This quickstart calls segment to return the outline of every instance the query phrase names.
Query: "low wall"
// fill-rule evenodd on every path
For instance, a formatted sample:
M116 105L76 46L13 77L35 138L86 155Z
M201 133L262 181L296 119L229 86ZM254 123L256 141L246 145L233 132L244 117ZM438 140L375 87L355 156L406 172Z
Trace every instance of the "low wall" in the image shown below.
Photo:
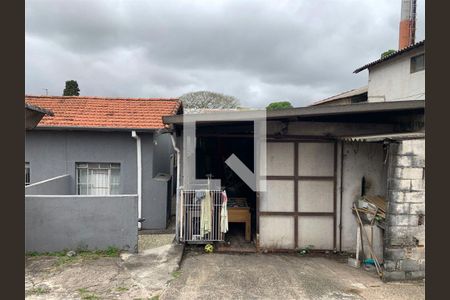
M57 195L25 195L25 252L49 252L83 248L88 250L105 249L111 246L132 252L137 252L138 237L137 216L137 195L91 196L85 196L71 195L67 196Z
M66 174L31 184L25 187L25 195L70 195L70 186L72 182L70 175Z

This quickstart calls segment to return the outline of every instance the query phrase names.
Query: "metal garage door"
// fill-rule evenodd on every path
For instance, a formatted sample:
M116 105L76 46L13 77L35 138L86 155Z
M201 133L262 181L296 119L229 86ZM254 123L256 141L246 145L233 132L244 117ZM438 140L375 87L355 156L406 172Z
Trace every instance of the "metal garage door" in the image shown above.
M268 141L267 146L267 192L260 195L258 208L259 242L260 247L272 249L296 249L312 245L315 249L326 250L336 249L336 143L332 141L303 141Z

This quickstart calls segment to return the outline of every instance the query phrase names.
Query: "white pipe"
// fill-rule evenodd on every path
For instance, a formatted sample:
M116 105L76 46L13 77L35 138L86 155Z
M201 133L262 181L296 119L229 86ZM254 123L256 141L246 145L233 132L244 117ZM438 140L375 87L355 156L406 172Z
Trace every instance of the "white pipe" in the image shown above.
M180 198L179 200L180 192L180 187L179 189L180 183L180 152L179 148L177 148L173 134L170 134L171 139L173 147L176 152L177 169L176 182L176 238L178 243L179 241L179 214L180 214L179 210L179 206Z
M138 204L138 219L142 219L142 166L141 145L141 140L139 136L137 135L136 131L132 131L132 137L136 139L137 155L137 184ZM141 229L141 222L138 222L138 229Z

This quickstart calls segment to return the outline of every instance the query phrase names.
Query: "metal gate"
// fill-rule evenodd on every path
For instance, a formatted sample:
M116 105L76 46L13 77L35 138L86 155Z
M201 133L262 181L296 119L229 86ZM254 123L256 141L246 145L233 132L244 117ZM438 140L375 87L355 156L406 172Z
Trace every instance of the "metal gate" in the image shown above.
M185 242L191 242L202 243L218 241L223 241L223 234L220 227L221 221L221 210L222 202L220 190L214 190L198 189L196 190L180 190L180 194L181 210L179 222L180 222L180 241ZM206 193L209 192L212 200L211 215L211 231L202 236L200 228L201 220L201 204L203 200L195 196L201 193Z

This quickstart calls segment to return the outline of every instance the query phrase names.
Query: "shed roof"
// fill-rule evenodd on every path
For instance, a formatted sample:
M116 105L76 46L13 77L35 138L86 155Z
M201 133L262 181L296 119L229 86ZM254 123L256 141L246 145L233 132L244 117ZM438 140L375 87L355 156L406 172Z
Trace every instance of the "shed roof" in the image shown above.
M365 65L361 67L356 69L353 73L358 73L365 69L373 66L391 59L400 55L408 52L412 50L420 47L425 45L425 40L421 41L404 48L397 51L391 54L379 59Z
M342 140L347 141L372 142L378 142L388 140L398 141L402 140L417 139L421 139L425 138L425 132L419 131L421 132L409 132L381 134L377 135L354 136L341 137Z
M350 116L364 115L378 113L376 119L381 119L380 114L386 116L390 113L399 114L397 113L412 111L419 111L423 114L425 107L425 100L409 100L407 101L375 102L367 102L345 105L313 106L266 111L266 119L271 120L277 120L290 119L294 118L298 120L305 119L316 119L334 117L338 117L346 119ZM225 119L229 121L238 121L256 119L260 119L262 110L252 110L250 111L243 111L231 112L196 114L194 119L198 122L209 123L216 123L221 122ZM177 115L163 117L164 124L183 124L184 117L188 118L191 116Z
M53 116L46 115L36 128L61 129L134 129L153 130L163 128L162 116L176 114L181 108L181 103L178 99L146 98L116 98L96 97L74 96L31 96L27 95L25 99L26 104L41 107L53 111Z
M365 86L347 91L341 93L324 99L313 103L310 106L320 105L323 104L337 100L351 97L361 95L368 92L368 87L367 85Z

